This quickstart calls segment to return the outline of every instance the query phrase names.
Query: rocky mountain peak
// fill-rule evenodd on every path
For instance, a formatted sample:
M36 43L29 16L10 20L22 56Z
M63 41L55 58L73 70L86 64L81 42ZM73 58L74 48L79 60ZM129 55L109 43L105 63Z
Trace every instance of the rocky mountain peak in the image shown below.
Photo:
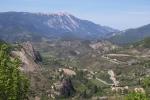
M57 12L59 13L54 13L50 15L64 16L74 16L67 12Z
M118 31L109 27L103 26L96 24L91 21L81 19L72 15L71 14L62 12L49 14L50 13L40 13L20 12L2 12L4 13L0 13L0 28L2 33L0 35L0 39L2 39L8 42L25 41L33 41L40 40L43 38L49 39L56 38L60 38L64 39L68 38L83 39L98 39L105 38L111 36L112 36L113 33L111 32L115 32ZM15 39L18 38L17 40Z

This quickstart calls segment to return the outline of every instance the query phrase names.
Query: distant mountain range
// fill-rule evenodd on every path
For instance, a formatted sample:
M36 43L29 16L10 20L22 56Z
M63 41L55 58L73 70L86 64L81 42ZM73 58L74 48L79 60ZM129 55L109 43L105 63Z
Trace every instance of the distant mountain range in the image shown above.
M31 40L38 41L44 38L44 39L59 38L70 38L89 39L97 39L109 37L115 32L118 32L118 30L108 27L99 25L87 20L83 20L76 17L70 14L66 13L58 13L50 14L38 13L18 12L1 12L0 15L0 39L5 40L10 42L15 41L22 41Z
M141 27L133 29L129 29L124 31L119 31L121 32L115 33L115 35L113 37L109 38L110 41L114 43L123 45L128 44L129 44L139 41L143 40L145 38L150 37L150 24L146 25L145 25Z
M1 12L0 15L0 39L8 42L27 41L37 41L53 39L76 39L91 40L102 39L106 39L116 44L128 44L142 40L147 37L150 37L150 24L137 28L133 29L129 29L122 31L117 30L106 26L103 26L99 25L87 20L83 20L76 17L70 14L66 13L55 13L49 14L43 13L39 13L19 12Z

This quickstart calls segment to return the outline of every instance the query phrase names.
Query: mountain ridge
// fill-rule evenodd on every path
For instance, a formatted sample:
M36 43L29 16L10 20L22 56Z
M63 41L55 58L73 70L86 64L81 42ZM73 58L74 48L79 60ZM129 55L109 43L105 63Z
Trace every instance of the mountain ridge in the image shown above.
M109 36L111 36L113 32L117 32L119 30L114 29L104 26L99 25L87 20L83 20L76 17L70 14L66 13L59 13L49 14L39 13L19 12L1 12L0 15L0 36L1 36L3 40L11 41L15 41L16 39L14 38L18 38L21 40L38 40L42 38L40 37L47 38L53 38L71 37L75 38L88 39L103 38Z
M118 33L115 33L117 34L112 37L108 39L110 40L110 41L114 43L123 45L127 44L131 44L135 42L137 42L144 39L144 38L149 37L150 37L150 24L146 24L148 25L144 25L140 27L136 28L129 29L122 31Z

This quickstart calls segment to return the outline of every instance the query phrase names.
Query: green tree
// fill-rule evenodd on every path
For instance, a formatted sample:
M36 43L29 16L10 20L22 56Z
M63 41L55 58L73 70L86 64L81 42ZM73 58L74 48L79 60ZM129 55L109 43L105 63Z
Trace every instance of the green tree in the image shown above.
M24 73L21 73L19 69L20 63L21 62L17 59L12 58L10 55L10 47L8 45L4 44L0 46L0 100L24 100L27 96L27 94L29 86L29 82L27 78L22 74Z

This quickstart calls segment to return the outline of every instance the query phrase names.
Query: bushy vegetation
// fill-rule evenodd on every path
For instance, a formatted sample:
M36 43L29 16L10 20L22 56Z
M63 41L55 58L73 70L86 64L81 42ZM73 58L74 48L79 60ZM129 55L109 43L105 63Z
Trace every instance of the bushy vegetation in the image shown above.
M136 47L140 46L146 48L150 48L150 37L146 38L143 40L135 43L134 46Z
M128 100L150 100L150 95L149 97L150 91L149 93L150 87L150 77L147 77L143 78L143 79L141 84L145 91L145 93L139 92L131 92L127 95L125 99Z
M146 94L138 92L136 93L137 92L133 92L129 93L126 97L125 100L149 100L147 96L146 95Z
M142 85L144 88L148 97L150 98L150 77L145 77L142 81Z
M88 99L94 96L100 96L104 95L106 91L105 92L105 88L108 88L105 86L100 84L103 84L101 83L95 79L87 79L86 73L82 71L77 71L76 70L77 74L76 76L72 78L73 82L74 85L77 92L76 94L80 95L79 96L79 98L83 98L86 99L84 98Z
M21 73L19 69L20 63L18 59L15 59L10 56L10 50L9 46L5 44L1 44L0 47L0 100L22 100L27 99L27 94L29 86L29 82L27 78Z
M146 38L144 41L144 42L143 46L147 48L150 48L150 38Z
M142 84L144 88L150 88L150 77L145 77L143 80Z

